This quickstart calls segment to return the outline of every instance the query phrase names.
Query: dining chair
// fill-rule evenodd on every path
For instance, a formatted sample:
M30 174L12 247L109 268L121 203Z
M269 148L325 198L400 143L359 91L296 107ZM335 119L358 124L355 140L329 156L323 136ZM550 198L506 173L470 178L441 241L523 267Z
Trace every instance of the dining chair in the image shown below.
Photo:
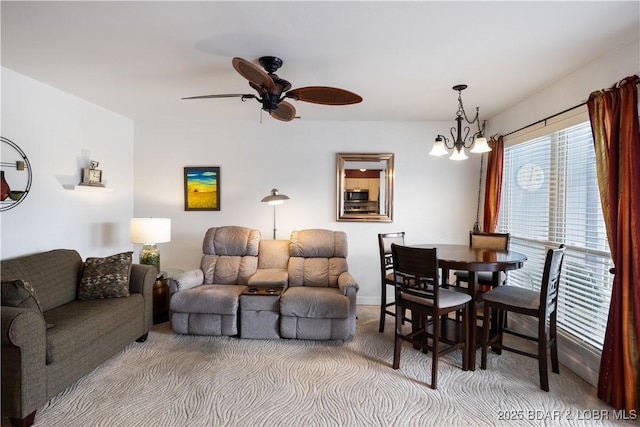
M399 369L402 341L411 342L415 349L432 350L431 388L436 390L439 357L457 350L462 350L462 370L468 370L469 333L467 321L471 299L469 295L440 288L439 283L437 249L410 247L392 244L391 248L394 267L395 304L397 313L407 309L412 311L412 324L411 333L403 334L402 317L396 316L395 327L393 369ZM462 311L462 321L458 322L447 317L449 313Z
M484 313L481 364L481 369L486 369L487 361L487 349L490 345L495 350L506 350L537 359L539 363L540 386L545 391L549 391L547 364L547 353L550 348L552 367L553 373L559 373L556 332L559 281L564 257L565 245L560 245L559 249L551 249L547 250L540 291L532 290L516 286L500 286L482 295L484 302ZM520 332L506 327L504 323L504 315L507 311L536 318L538 323L536 336ZM508 334L536 342L538 347L536 353L520 348L511 347L503 344L503 334ZM497 313L497 330L493 337L489 337L489 314L492 309Z
M391 251L391 244L395 244L404 245L405 232L392 232L390 233L382 233L378 234L379 251L380 261L381 293L380 315L379 332L384 332L386 314L395 318L395 312L389 310L390 307L395 306L395 301L387 302L387 286L394 286L393 267L393 261ZM405 316L405 312L403 312L403 321Z
M472 248L486 249L503 250L508 250L510 238L510 233L505 233L469 232L469 246ZM477 275L478 288L480 292L488 290L494 287L493 272L478 272ZM469 279L469 275L468 271L454 271L455 281L455 287L462 288L462 282L468 285Z

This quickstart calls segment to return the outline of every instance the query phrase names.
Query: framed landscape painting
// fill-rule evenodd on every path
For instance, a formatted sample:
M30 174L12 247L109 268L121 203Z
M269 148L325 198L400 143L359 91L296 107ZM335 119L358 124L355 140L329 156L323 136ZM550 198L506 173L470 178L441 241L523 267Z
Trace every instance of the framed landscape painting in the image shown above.
M184 195L185 211L195 211L199 210L210 211L220 211L220 167L184 167Z

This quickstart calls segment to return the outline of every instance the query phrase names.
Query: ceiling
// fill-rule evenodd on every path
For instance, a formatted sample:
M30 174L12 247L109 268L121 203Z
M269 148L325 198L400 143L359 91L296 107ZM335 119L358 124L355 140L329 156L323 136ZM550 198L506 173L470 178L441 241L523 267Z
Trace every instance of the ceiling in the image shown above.
M478 105L483 119L490 118L597 59L640 38L640 1L539 2L381 1L296 1L274 2L221 1L59 2L1 1L1 61L3 66L136 120L261 120L260 106L254 99L243 102L238 98L185 100L181 97L225 93L255 93L231 65L234 55L255 62L263 55L281 56L285 63L276 74L292 83L293 88L320 84L347 89L363 96L363 103L347 106L325 106L293 101L301 120L399 121L453 120L457 107L457 93L450 88L460 82L470 86L463 93L464 104L470 115Z

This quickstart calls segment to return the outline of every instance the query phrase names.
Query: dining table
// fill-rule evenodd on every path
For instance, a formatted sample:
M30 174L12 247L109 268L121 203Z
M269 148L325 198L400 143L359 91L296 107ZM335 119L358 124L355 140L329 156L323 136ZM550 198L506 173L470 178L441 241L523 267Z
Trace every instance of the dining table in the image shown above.
M476 369L476 350L479 344L478 340L481 336L477 326L477 310L475 306L478 292L478 272L493 272L493 286L500 286L500 272L522 268L528 256L511 250L502 250L472 247L468 245L446 244L416 244L408 246L424 248L436 248L439 267L442 271L442 281L441 286L448 287L449 274L450 270L463 270L469 273L467 291L474 305L469 311L468 322L469 336L472 347L467 352L470 371Z

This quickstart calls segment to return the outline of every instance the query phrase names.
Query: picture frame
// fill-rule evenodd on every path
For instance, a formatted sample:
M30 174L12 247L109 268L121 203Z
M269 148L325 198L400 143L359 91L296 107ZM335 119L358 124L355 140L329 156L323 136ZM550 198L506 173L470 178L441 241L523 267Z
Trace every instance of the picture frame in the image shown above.
M184 205L185 211L220 211L220 167L214 166L188 166L184 168Z

